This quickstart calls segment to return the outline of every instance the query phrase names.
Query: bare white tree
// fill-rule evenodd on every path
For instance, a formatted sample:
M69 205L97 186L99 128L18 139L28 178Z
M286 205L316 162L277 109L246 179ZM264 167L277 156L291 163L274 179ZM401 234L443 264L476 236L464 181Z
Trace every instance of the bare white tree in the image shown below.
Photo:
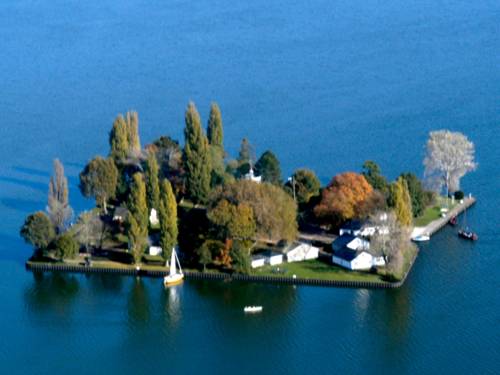
M105 226L99 215L96 211L85 211L79 216L77 224L76 238L85 248L86 252L88 252L90 247L101 247L103 236Z
M447 194L451 191L455 191L460 189L460 179L467 173L476 169L477 165L474 160L474 156L475 150L474 145L466 136L459 132L452 132L448 130L431 131L426 146L426 155L424 160L425 172L424 174L429 186L431 186L438 191L445 187Z

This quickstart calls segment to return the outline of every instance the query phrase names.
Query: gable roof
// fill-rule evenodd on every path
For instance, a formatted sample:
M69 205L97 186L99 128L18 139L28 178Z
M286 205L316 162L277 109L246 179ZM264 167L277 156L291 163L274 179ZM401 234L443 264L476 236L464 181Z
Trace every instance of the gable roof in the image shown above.
M354 250L352 250L346 247L343 248L335 251L333 255L336 257L343 259L350 262L351 261L357 257L361 252L358 252Z
M332 247L334 251L338 251L347 246L347 244L348 244L356 238L356 237L349 234L344 234L340 236L332 243Z

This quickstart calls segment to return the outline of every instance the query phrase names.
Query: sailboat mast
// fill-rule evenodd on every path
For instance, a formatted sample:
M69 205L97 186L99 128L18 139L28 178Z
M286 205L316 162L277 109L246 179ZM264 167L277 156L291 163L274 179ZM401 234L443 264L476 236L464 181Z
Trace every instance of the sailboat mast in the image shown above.
M180 273L182 273L182 269L180 263L180 262L177 255L175 251L174 251L177 262L177 263Z

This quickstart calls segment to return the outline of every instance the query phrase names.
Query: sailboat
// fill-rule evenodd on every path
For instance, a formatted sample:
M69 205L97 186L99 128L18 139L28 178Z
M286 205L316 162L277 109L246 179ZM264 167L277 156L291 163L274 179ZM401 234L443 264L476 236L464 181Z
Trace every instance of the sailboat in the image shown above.
M180 264L179 260L176 253L175 249L176 248L172 249L172 253L170 263L170 268L169 273L168 275L164 277L164 285L167 286L178 284L182 282L184 277Z
M458 236L461 238L468 240L474 241L478 240L478 235L474 232L470 230L469 229L466 224L467 219L466 216L466 212L467 210L465 208L464 213L464 222L465 230L463 226L458 232Z

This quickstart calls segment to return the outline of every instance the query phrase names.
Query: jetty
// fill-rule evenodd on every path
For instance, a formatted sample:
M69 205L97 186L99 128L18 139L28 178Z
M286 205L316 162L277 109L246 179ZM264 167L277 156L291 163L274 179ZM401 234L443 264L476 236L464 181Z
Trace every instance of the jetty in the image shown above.
M472 206L476 203L476 198L470 196L465 198L441 217L431 222L425 226L421 227L415 227L411 235L412 238L424 234L431 236L448 224L451 218L455 216L457 217L461 214L467 209Z

